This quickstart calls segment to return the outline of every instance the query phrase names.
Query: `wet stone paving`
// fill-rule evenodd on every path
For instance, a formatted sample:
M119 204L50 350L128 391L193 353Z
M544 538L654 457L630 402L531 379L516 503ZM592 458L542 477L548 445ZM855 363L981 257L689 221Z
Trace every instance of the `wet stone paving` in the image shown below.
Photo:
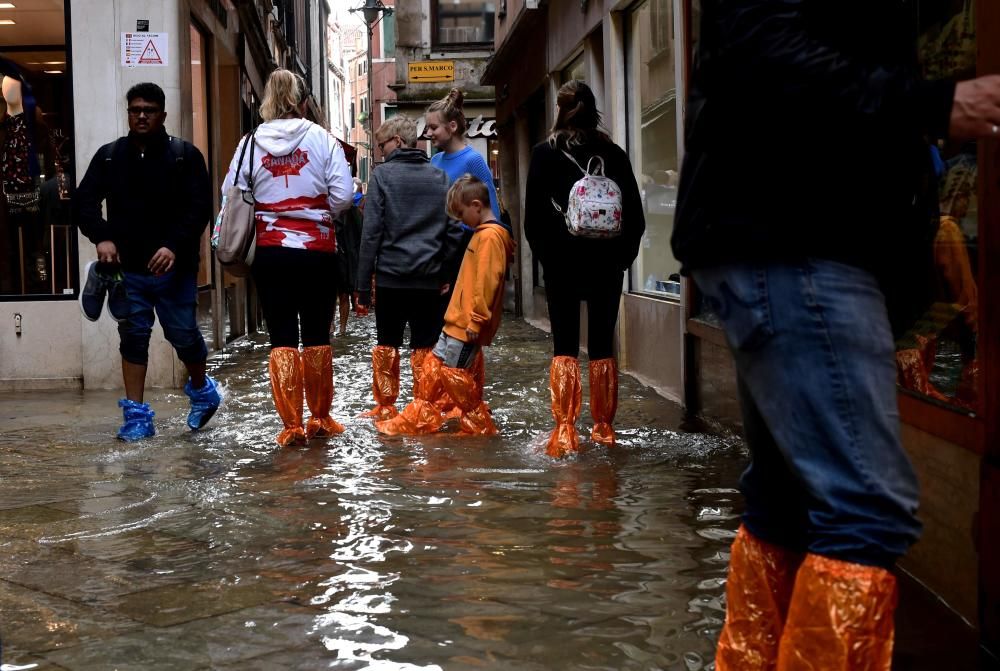
M348 426L344 435L303 448L279 449L272 442L280 426L270 398L264 337L239 342L211 361L212 374L228 387L224 407L203 432L190 433L183 424L188 401L179 390L155 390L146 396L157 414L157 437L131 446L112 439L120 420L116 392L0 394L0 630L3 671L26 669L675 669L689 671L709 668L722 618L727 549L737 525L738 496L732 488L743 456L738 442L679 430L681 411L629 377L622 376L618 448L610 451L585 441L580 456L555 462L543 454L549 418L547 376L551 342L542 332L512 319L487 354L487 396L502 434L495 438L383 438L359 414L371 406L370 355L374 320L353 320L347 336L334 338L336 390L334 415ZM408 358L404 355L402 401L410 390ZM586 389L581 429L589 423Z

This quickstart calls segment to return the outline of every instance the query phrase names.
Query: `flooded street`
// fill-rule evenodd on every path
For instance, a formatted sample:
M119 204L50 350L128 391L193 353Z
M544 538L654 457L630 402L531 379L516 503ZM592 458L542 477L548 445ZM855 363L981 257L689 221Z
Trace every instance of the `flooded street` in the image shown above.
M541 452L551 419L547 407L548 338L523 322L508 322L496 346L487 350L487 395L502 433L497 439L383 439L359 413L371 406L369 352L374 320L352 321L352 335L335 339L337 392L334 415L348 426L345 435L305 448L280 450L271 441L280 427L270 399L264 339L240 343L213 361L214 375L229 387L225 406L204 432L192 434L183 426L187 400L180 391L154 391L147 396L157 414L157 437L130 446L112 439L120 420L114 392L3 395L0 448L0 605L4 671L51 668L186 669L209 668L463 669L673 669L692 671L708 668L722 620L727 547L736 527L734 483L741 461L738 445L709 436L679 432L680 410L623 375L618 425L621 446L611 453L586 441L580 457L554 463ZM404 359L403 399L409 394L408 362Z

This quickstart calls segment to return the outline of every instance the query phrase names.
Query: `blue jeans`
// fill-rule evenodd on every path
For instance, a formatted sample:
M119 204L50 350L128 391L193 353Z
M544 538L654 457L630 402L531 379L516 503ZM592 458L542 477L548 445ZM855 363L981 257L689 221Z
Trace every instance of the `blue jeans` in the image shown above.
M120 352L125 361L139 365L147 365L149 343L154 322L154 309L166 338L175 349L181 361L188 365L204 362L207 357L207 348L197 323L197 287L196 276L192 273L177 273L172 271L159 276L130 273L124 273L125 285L129 303L129 314L127 319L119 324Z
M894 346L883 296L873 275L860 269L830 261L810 260L798 264L736 265L694 271L694 276L708 307L720 317L735 360L745 431L752 458L739 483L747 504L743 522L751 533L771 543L850 562L889 568L918 537L922 526L916 517L919 491L915 473L901 444L896 394Z

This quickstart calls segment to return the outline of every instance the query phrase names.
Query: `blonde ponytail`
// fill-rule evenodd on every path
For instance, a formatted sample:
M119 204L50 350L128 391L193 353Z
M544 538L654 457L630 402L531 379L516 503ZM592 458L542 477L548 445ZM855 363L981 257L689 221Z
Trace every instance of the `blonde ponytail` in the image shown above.
M270 121L291 114L298 116L298 106L306 97L305 85L301 77L296 74L284 69L276 69L269 77L265 86L264 97L260 110L260 114L264 121Z

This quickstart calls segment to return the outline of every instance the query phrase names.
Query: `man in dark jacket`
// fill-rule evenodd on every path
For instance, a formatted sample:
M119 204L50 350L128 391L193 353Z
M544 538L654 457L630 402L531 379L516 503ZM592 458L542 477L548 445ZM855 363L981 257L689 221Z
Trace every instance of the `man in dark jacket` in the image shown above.
M387 160L372 173L365 199L362 236L357 281L360 306L368 306L371 300L371 279L374 274L377 294L376 324L378 345L373 351L373 388L378 406L367 414L377 420L390 419L397 414L395 406L399 384L399 352L406 325L410 326L411 366L418 372L424 358L437 341L442 327L444 314L441 297L447 290L449 268L462 241L461 228L448 220L445 207L448 184L447 174L431 165L425 153L416 147L417 135L415 121L403 115L396 115L385 122L374 134L380 150Z
M163 126L166 117L164 92L157 84L145 83L132 87L127 94L129 135L100 148L94 157L75 195L75 219L81 231L96 245L99 264L122 271L127 303L119 325L120 349L126 397L119 402L125 421L117 436L127 442L154 435L153 412L143 400L149 344L155 309L166 337L191 375L184 389L192 402L187 424L194 430L205 426L222 401L213 379L206 375L207 349L197 323L197 274L201 236L211 216L211 187L203 155L190 143L168 136ZM94 266L85 293L101 285ZM107 219L102 217L101 203L107 201Z
M741 481L747 509L731 552L726 621L716 658L716 669L890 669L896 585L888 570L919 536L917 481L900 439L896 400L893 334L885 295L928 256L936 219L928 140L997 136L1000 127L1000 77L958 83L922 80L915 59L916 2L912 0L734 0L705 0L696 70L688 102L687 139L672 248L723 325L735 359L746 434L753 458Z

